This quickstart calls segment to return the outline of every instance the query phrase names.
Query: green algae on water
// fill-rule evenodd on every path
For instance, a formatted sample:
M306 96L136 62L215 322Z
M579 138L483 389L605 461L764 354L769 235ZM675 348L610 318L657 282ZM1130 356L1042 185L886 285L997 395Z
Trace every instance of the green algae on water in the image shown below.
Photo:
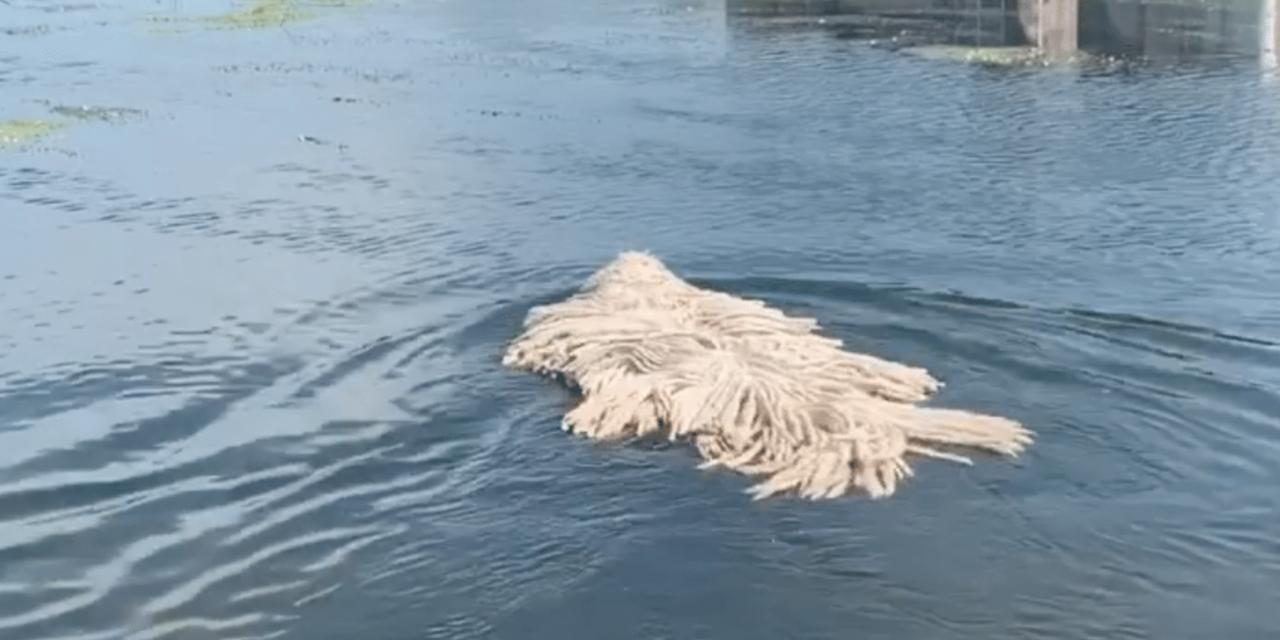
M20 147L39 139L66 125L56 121L21 119L0 121L0 149L7 149Z
M236 29L257 29L281 26L288 23L308 20L315 17L314 13L300 10L301 3L296 0L252 0L242 9L218 15L205 17L201 19L205 23L218 27Z
M121 124L144 119L147 115L144 110L119 107L50 105L46 101L39 101L49 105L49 111L59 117L50 119L13 119L0 121L0 151L24 147L57 131L77 122Z
M235 3L239 8L225 13L195 17L187 19L158 16L150 18L152 22L171 23L190 22L200 24L212 29L227 30L247 30L266 29L286 26L290 24L314 19L319 16L319 12L325 9L344 8L364 4L368 4L371 0L243 0ZM155 29L159 32L175 32L180 30L176 26L164 29Z

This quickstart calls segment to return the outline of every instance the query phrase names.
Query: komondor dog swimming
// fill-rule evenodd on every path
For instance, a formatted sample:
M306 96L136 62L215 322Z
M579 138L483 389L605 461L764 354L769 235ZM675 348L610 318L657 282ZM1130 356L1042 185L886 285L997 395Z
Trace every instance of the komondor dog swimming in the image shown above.
M749 490L756 500L783 493L811 499L834 498L860 489L875 499L893 494L899 482L912 473L905 456L914 454L970 464L969 458L933 448L939 445L962 445L1016 457L1032 441L1032 433L1012 420L968 412L916 406L942 386L924 370L842 350L842 341L819 335L816 320L788 316L759 302L690 286L649 253L626 252L592 276L582 290L565 301L532 309L525 320L524 331L506 350L504 365L561 379L579 390L583 401L563 418L563 429L599 439L631 438L658 435L694 444L704 460L703 468L721 466L761 480Z

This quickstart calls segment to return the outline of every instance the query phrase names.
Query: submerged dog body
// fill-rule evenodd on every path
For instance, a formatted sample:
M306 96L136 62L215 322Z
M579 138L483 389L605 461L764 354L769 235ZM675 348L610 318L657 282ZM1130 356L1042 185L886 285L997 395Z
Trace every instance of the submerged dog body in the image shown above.
M592 276L583 289L565 301L532 309L526 319L523 334L509 345L503 365L547 375L561 375L580 389L583 401L563 418L564 429L603 439L659 434L693 442L706 462L703 467L722 466L763 480L750 490L757 499L788 492L812 499L837 497L859 489L876 498L892 495L901 479L912 474L905 457L910 453L968 463L968 458L935 450L929 445L950 444L974 447L1006 455L1018 455L1031 441L1031 433L1013 420L968 412L915 406L941 387L925 370L843 350L841 341L818 334L815 320L788 316L762 303L698 288L683 281L651 255L628 251Z

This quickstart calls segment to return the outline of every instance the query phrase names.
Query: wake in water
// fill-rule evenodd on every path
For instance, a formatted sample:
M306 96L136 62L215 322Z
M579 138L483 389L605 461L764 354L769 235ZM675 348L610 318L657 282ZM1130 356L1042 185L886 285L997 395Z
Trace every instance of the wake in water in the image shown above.
M702 467L720 466L765 479L749 491L758 499L789 491L809 499L832 498L860 489L876 498L892 495L901 479L912 474L905 455L917 454L969 464L969 458L936 450L934 444L964 445L1013 456L1030 444L1033 434L1012 420L968 412L915 406L942 386L924 370L842 350L842 341L816 334L819 325L813 319L790 317L761 303L691 286L650 255L628 251L594 275L582 291L563 302L531 309L523 332L508 348L503 364L565 379L583 394L583 402L564 417L563 428L601 439L664 434L671 440L691 440L706 461Z

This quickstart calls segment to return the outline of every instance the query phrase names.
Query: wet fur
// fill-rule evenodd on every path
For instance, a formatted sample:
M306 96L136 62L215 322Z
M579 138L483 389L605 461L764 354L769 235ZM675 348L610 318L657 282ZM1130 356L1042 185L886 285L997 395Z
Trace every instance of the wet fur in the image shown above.
M563 429L598 439L663 437L692 442L705 461L703 467L723 467L760 479L749 491L758 499L788 492L808 499L834 498L859 489L873 497L888 497L912 471L906 461L909 453L969 464L969 458L936 449L940 445L962 445L1013 457L1031 443L1032 433L1013 420L969 412L916 406L942 386L924 370L843 350L841 341L819 335L816 320L786 315L761 303L695 287L680 279L651 254L627 251L592 276L581 291L564 301L531 309L521 334L508 346L503 365L557 378L581 394L581 402L563 418Z

